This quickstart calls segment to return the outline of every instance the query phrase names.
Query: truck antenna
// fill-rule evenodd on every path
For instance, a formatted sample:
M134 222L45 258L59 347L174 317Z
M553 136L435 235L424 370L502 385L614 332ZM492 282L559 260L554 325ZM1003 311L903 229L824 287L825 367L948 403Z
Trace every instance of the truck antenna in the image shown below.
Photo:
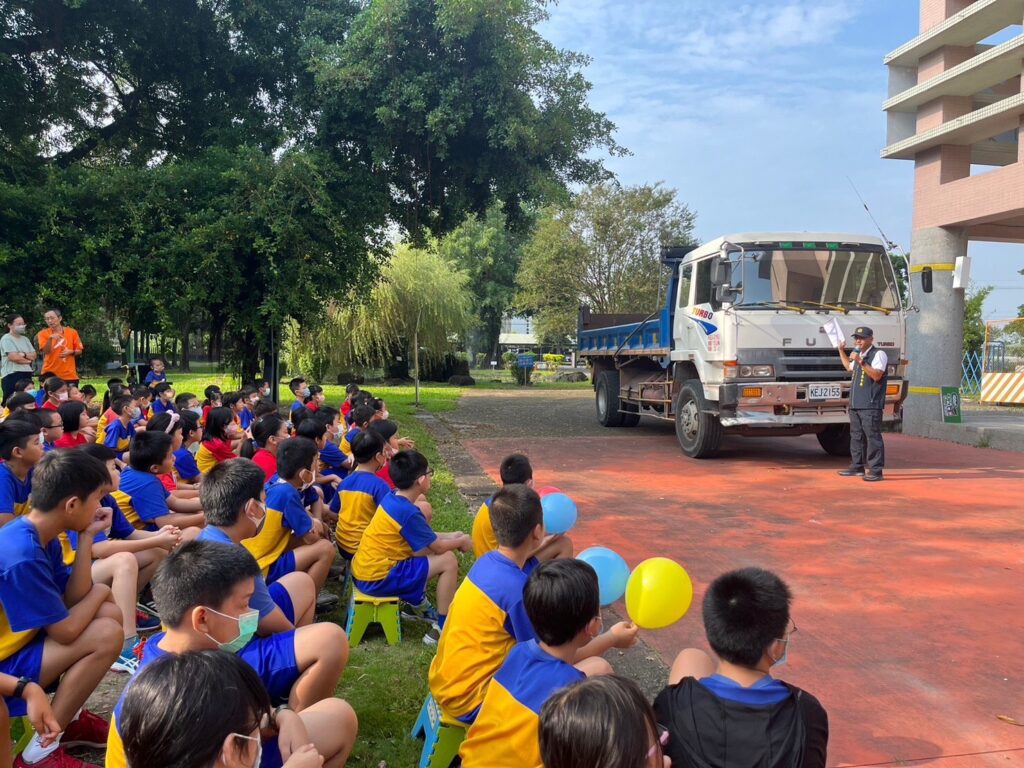
M851 178L847 176L847 180L858 198L862 206L878 232L888 252L897 251L902 257L906 264L908 273L907 278L907 288L910 295L910 308L919 311L914 303L912 288L910 283L909 274L911 264L911 260L910 256L901 245L892 241L887 237Z

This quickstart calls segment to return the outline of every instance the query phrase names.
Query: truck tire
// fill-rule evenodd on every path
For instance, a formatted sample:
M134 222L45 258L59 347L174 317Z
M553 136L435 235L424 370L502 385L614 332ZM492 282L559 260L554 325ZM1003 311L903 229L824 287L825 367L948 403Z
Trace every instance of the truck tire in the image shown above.
M821 432L817 434L818 442L826 453L833 456L846 457L851 456L850 439L850 429L849 425L836 424L828 426Z
M623 422L622 415L619 410L619 371L603 371L597 379L596 392L596 410L599 423L606 427L620 427Z
M714 456L720 445L723 431L717 415L709 412L710 407L705 399L701 382L695 378L684 383L675 400L674 416L677 438L684 454L692 458L708 458Z
M620 407L623 427L634 427L638 425L640 421L639 406L635 403L620 402Z

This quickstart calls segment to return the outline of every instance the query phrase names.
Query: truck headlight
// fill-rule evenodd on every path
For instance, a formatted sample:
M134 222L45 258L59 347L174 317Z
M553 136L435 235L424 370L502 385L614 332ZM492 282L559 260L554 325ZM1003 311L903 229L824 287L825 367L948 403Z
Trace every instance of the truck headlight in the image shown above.
M757 365L752 367L752 376L762 378L774 378L774 366L770 365Z
M740 377L744 378L752 376L752 366L746 365L742 365L739 367L739 371Z

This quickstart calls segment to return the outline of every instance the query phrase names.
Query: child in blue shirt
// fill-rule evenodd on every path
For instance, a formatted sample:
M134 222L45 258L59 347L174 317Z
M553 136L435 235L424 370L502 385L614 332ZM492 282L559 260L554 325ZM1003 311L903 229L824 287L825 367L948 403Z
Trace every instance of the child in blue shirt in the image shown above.
M0 464L0 527L10 522L16 517L27 514L30 508L33 469L44 455L40 434L39 421L32 411L10 417L0 424Z
M153 387L153 393L154 397L152 405L152 412L154 416L165 412L178 412L174 404L175 391L170 383L166 382L162 382Z
M121 394L115 397L111 402L110 409L117 418L111 419L97 435L96 442L114 450L119 461L123 460L124 453L128 450L134 431L131 425L131 419L141 416L141 409L137 406L134 398L130 395Z
M58 685L51 706L62 735L35 735L14 764L17 768L46 760L66 766L85 765L63 753L59 740L101 747L106 742L107 724L84 709L78 713L119 653L122 643L121 613L107 587L93 583L91 573L93 537L111 524L110 512L100 508L100 499L109 487L110 476L102 462L77 450L57 450L43 458L33 472L33 504L30 512L0 528L0 673L26 678L43 686ZM65 565L57 535L65 530L77 531L80 556L72 567ZM4 699L11 716L25 715L25 701L13 697Z
M173 467L172 437L163 431L147 430L137 434L132 440L129 455L130 465L121 475L119 487L113 494L122 512L132 525L141 530L155 531L165 525L173 525L181 529L187 539L193 538L199 531L187 531L191 527L200 528L205 525L200 500L184 498L171 494L160 481L158 475L171 472Z
M291 404L290 411L294 412L299 409L305 407L304 399L309 396L310 390L304 377L295 377L289 383L289 388L295 399Z
M151 357L149 361L150 370L147 374L143 383L150 388L166 381L165 362L159 357Z

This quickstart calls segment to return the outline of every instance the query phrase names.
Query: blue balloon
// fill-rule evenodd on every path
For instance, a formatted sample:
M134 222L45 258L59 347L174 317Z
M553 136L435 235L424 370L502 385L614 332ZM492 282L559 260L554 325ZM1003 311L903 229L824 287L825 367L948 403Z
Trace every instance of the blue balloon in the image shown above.
M624 559L614 551L605 547L598 546L585 549L577 555L577 559L585 562L592 566L597 574L599 584L600 602L601 606L607 606L622 598L625 592L630 575L630 568Z
M563 493L551 493L542 498L543 519L546 532L550 534L561 534L566 532L574 526L577 518L577 509L575 504L569 496Z

